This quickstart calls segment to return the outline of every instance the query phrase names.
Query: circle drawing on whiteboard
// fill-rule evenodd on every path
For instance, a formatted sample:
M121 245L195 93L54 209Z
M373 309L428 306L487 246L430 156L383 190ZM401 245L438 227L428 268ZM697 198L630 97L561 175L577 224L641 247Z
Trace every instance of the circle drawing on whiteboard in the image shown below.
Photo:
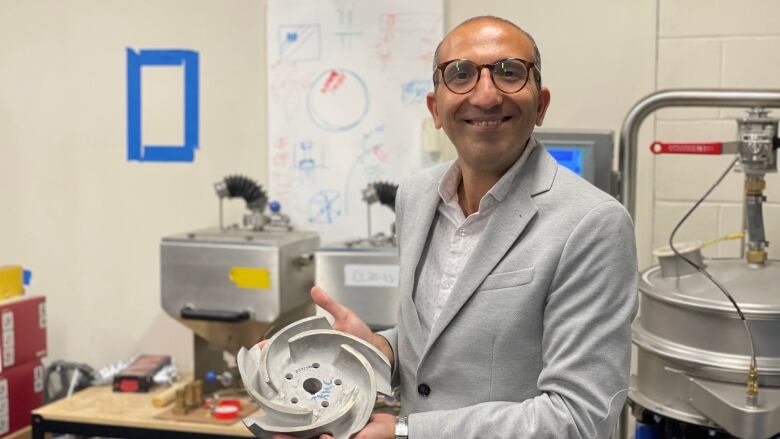
M314 124L327 131L342 131L350 129L358 125L367 114L369 105L369 94L365 82L355 73L349 70L332 68L326 70L319 74L313 82L308 93L306 103L309 116Z

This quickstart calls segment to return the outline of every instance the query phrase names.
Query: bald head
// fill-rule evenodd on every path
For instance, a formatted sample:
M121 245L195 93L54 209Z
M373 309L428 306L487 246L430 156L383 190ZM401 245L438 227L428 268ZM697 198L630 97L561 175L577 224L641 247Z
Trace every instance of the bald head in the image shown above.
M468 26L484 24L497 24L509 27L517 31L520 38L526 38L533 48L533 59L528 60L534 62L534 74L537 91L540 91L542 86L541 67L541 56L537 45L533 37L527 32L509 20L500 17L485 15L470 18L464 21L451 30L441 41L434 52L433 65L434 77L433 75L434 86L438 86L437 67L441 61L440 54L443 46L450 38L454 34L462 28Z

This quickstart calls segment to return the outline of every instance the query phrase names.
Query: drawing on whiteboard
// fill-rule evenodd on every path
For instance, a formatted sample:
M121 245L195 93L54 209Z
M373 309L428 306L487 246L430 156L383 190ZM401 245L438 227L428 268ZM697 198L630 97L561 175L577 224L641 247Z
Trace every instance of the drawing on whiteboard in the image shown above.
M319 60L321 51L321 36L319 24L303 24L299 25L287 25L279 27L279 58L287 61L312 61Z
M381 39L383 43L388 43L393 40L394 36L397 14L393 13L389 13L387 14L383 14L380 18Z
M344 131L355 127L361 122L368 112L370 98L366 85L362 78L350 70L333 68L325 70L316 77L311 86L307 95L306 105L308 114L312 122L317 126L327 131Z
M341 7L336 9L338 17L339 24L342 26L351 26L352 23L354 3L347 8Z
M355 175L356 171L361 171L366 182L381 180L384 176L384 168L389 159L384 142L384 135L385 125L379 125L374 129L363 135L359 152L348 171L345 183L344 212L349 215L349 201L350 197L349 188L353 188L357 186L352 184L352 180Z
M284 137L280 137L272 143L270 150L271 163L274 165L271 168L271 179L275 182L274 189L274 193L276 197L283 198L293 193L295 180L292 173L294 158L289 146L289 141Z
M394 62L422 61L428 63L433 57L433 49L436 45L438 31L441 19L440 15L428 13L387 13L381 15L379 19L380 32L378 40L373 46L375 55L379 64L384 71L388 65Z
M338 31L334 32L334 36L338 37L341 44L341 49L348 49L352 48L353 44L353 39L358 38L363 36L363 32L357 31Z
M431 80L412 80L401 85L401 100L404 105L412 105L424 103L426 95L433 90L433 85Z
M332 224L333 220L341 215L342 211L339 205L341 201L341 194L335 190L321 190L309 199L309 223L314 224Z
M299 172L301 179L309 183L315 183L315 171L319 169L324 169L324 156L321 148L315 148L314 142L310 140L306 140L299 142L295 151L295 166Z
M341 7L336 9L340 30L333 32L333 35L338 38L342 49L351 49L353 45L353 40L362 37L363 33L362 31L356 31L352 29L353 13L354 4L352 4L347 7Z
M316 230L324 242L335 242L355 238L355 231L364 229L366 210L360 193L369 182L386 179L400 181L423 165L424 151L420 148L422 121L430 116L424 103L426 93L433 87L430 83L432 54L443 32L443 0L264 0L266 11L267 97L267 171L270 195L284 204L294 224L302 230ZM393 216L386 212L371 219L379 229L388 229Z
M293 158L288 145L288 140L282 137L281 137L273 144L272 151L272 161L276 169L277 168L291 168L293 164Z
M269 89L270 99L275 104L274 108L283 108L285 117L288 121L299 113L303 98L310 83L313 75L305 69L302 69L293 63L278 62L270 66L271 71L272 85Z

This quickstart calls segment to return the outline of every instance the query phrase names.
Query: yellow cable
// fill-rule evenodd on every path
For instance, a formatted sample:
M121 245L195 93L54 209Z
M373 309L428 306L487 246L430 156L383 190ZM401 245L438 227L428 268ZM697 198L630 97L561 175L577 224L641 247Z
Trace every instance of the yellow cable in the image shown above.
M722 241L731 240L742 239L744 236L744 232L740 231L741 232L736 232L730 233L725 235L706 242L702 246L702 248L707 247L714 244Z

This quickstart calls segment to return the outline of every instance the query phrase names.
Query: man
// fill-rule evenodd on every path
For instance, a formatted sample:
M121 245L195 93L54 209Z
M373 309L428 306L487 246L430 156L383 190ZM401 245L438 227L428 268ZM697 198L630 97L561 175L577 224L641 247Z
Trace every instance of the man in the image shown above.
M399 320L397 327L376 335L350 310L336 303L319 287L312 290L313 301L335 316L334 327L367 340L384 352L393 364L393 381L401 386L402 417L377 414L354 439L511 438L604 438L614 427L627 393L630 355L630 323L635 313L637 273L633 229L629 216L620 204L559 165L531 135L535 125L541 125L550 101L550 91L541 85L540 55L531 37L512 23L495 17L476 17L459 25L444 38L436 52L433 91L426 100L437 128L443 128L459 152L456 162L416 174L400 187L396 202L398 239L401 259Z

